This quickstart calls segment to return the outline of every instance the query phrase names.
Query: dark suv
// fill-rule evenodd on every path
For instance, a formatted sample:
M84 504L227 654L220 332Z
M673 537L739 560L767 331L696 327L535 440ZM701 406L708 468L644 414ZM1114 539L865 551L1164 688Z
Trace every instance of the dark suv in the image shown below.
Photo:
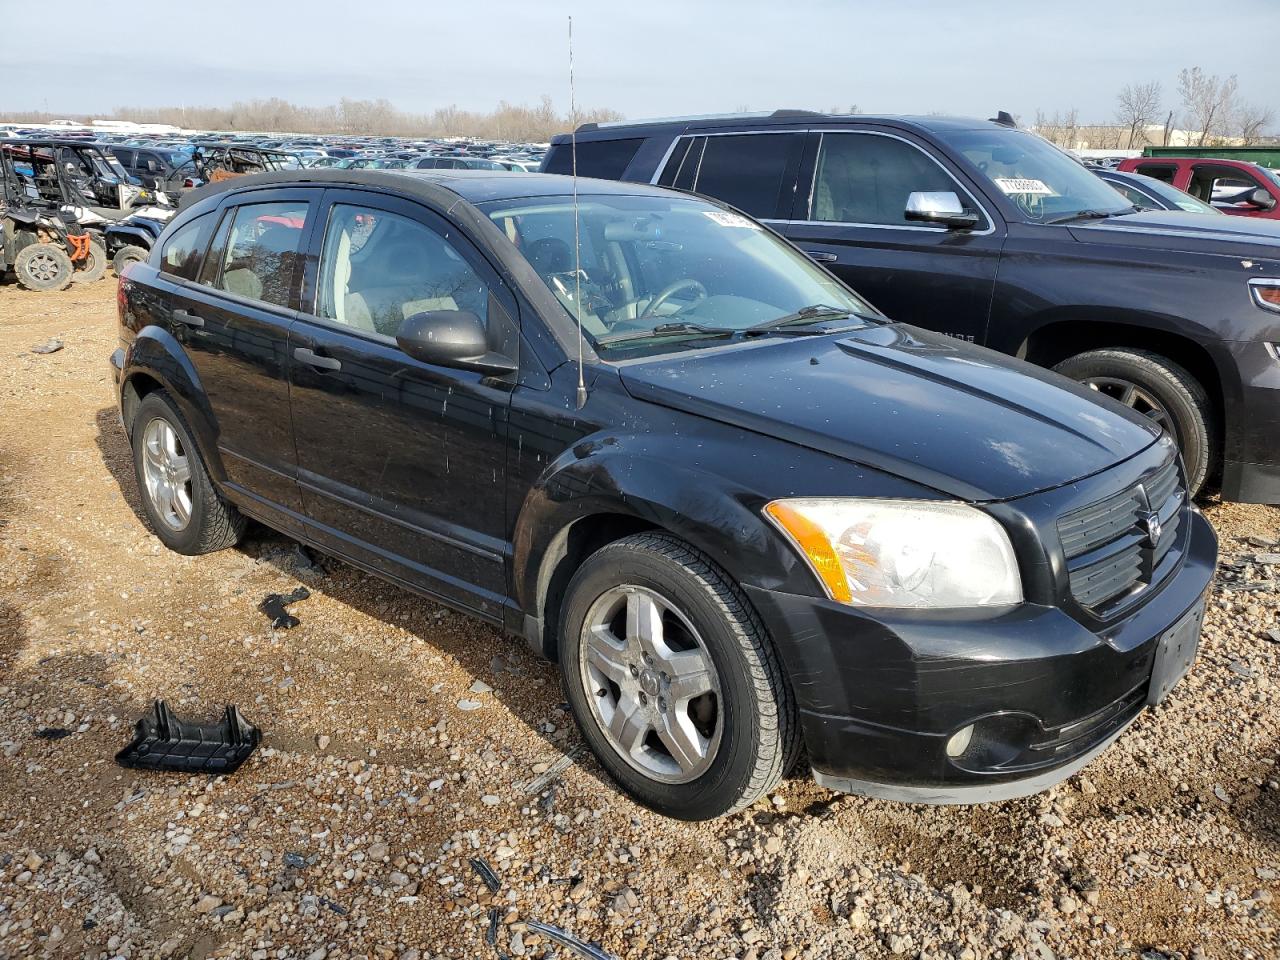
M539 175L468 172L311 171L243 177L204 191L169 226L149 261L129 267L120 283L121 345L110 358L147 515L159 539L189 555L233 545L250 516L360 567L517 634L560 664L568 702L603 767L639 800L673 816L704 819L746 806L777 783L804 744L819 782L868 794L934 802L986 801L1036 791L1076 771L1179 679L1193 660L1217 543L1188 497L1174 444L1156 425L1049 371L887 319L776 235L724 205L649 186L584 180Z
M1039 137L998 122L931 117L834 116L783 110L774 114L583 126L577 133L578 174L668 185L716 197L768 223L891 316L1054 368L1168 426L1182 447L1192 491L1218 479L1225 499L1280 504L1280 223L1236 221L1175 212L1139 212L1075 160ZM546 172L570 171L570 137L558 136L543 165Z

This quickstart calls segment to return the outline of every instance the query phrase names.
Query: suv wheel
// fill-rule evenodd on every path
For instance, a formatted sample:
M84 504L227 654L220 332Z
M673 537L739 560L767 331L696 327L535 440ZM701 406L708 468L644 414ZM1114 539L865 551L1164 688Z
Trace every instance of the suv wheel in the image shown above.
M586 560L571 581L565 600L559 660L568 699L589 746L612 777L639 802L669 816L687 820L709 819L745 808L777 785L799 749L799 732L789 689L766 631L739 588L705 556L668 534L637 534L606 546Z
M1131 349L1101 349L1080 354L1057 364L1055 371L1078 381L1126 405L1164 427L1174 436L1182 452L1190 495L1198 494L1210 475L1217 449L1215 423L1209 398L1203 386L1181 366L1155 353Z
M23 247L17 254L14 261L14 269L18 282L27 289L41 292L65 289L72 281L74 268L67 254L56 245L45 243L35 243Z
M238 542L246 525L245 518L214 489L186 424L174 406L161 391L147 395L139 405L133 422L132 441L135 468L144 507L153 531L168 548L182 554L197 555L232 546Z

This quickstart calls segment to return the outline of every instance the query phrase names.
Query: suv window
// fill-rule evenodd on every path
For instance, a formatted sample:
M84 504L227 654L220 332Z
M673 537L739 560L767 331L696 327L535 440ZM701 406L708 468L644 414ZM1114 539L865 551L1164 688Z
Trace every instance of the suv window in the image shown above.
M1164 164L1143 164L1136 167L1136 172L1171 184L1174 182L1178 168L1174 165Z
M205 252L214 221L212 214L204 214L194 219L177 230L166 242L161 253L160 271L164 273L187 280L194 280Z
M618 180L643 142L643 138L578 142L576 146L577 160L577 172L579 176ZM556 146L549 154L544 172L548 173L568 175L573 172L573 148L570 142Z
M382 210L335 203L330 216L321 256L316 315L353 328L394 338L404 320L417 313L440 310L466 310L487 322L488 286L451 243L434 230L419 221Z
M707 137L698 165L694 189L701 193L718 198L757 218L774 218L778 216L782 195L793 190L792 171L798 162L804 135L797 133L777 134L745 134Z
M829 133L822 136L818 154L810 218L819 221L905 226L921 226L906 220L905 213L908 197L913 192L953 192L959 197L966 210L977 213L968 197L952 177L921 149L902 140L877 134L851 133Z
M305 201L282 201L244 205L235 209L220 272L215 287L240 296L279 306L288 306L308 205Z

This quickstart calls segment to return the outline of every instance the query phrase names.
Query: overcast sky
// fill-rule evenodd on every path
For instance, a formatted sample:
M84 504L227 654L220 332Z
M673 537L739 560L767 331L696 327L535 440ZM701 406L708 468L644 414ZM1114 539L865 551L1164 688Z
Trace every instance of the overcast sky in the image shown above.
M451 104L485 111L501 100L532 103L547 92L561 109L567 105L566 16L574 14L579 106L609 106L631 118L781 107L828 108L856 104L863 112L946 113L988 116L1004 108L1030 121L1039 107L1051 112L1078 106L1082 121L1111 119L1120 86L1157 78L1165 87L1165 109L1176 107L1176 75L1180 67L1198 65L1208 73L1238 74L1242 98L1280 109L1280 0L1241 0L1213 9L1199 0L1124 3L968 0L655 0L563 2L559 0L308 0L219 0L215 3L105 4L98 0L61 0L55 25L47 3L0 0L0 23L9 38L0 54L0 117L8 110L45 109L60 113L106 112L119 105L227 105L236 100L275 96L311 105L385 97L402 110L423 111Z

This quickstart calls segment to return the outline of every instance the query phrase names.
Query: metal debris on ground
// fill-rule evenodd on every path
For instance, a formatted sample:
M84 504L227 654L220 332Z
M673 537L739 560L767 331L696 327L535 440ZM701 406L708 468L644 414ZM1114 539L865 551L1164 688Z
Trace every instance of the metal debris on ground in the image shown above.
M497 934L500 915L498 908L492 906L488 912L488 927L485 936L485 943L490 946L495 946L497 941Z
M30 353L42 355L54 353L64 348L64 343L60 340L56 338L52 338L44 343L34 346L30 349Z
M158 769L215 774L228 774L235 771L256 748L261 740L261 731L244 720L235 706L227 705L221 723L201 725L182 721L173 716L164 700L155 700L152 715L141 718L136 724L134 740L116 755L116 760L121 766L143 769Z
M501 887L501 883L497 876L487 862L482 858L471 858L468 863L479 876L491 893L496 893Z
M259 604L258 609L272 620L272 629L289 629L300 624L299 619L288 612L286 607L290 604L309 598L310 594L309 589L300 586L288 594L271 593Z
M586 942L553 925L539 921L531 920L526 923L529 930L538 933L552 941L590 960L617 960L615 956L602 949L599 945Z
M51 740L58 740L70 736L73 732L65 728L49 727L39 729L35 732L34 736L40 739Z
M572 765L583 748L580 744L552 763L548 769L527 784L523 789L526 794L534 795L538 794Z

